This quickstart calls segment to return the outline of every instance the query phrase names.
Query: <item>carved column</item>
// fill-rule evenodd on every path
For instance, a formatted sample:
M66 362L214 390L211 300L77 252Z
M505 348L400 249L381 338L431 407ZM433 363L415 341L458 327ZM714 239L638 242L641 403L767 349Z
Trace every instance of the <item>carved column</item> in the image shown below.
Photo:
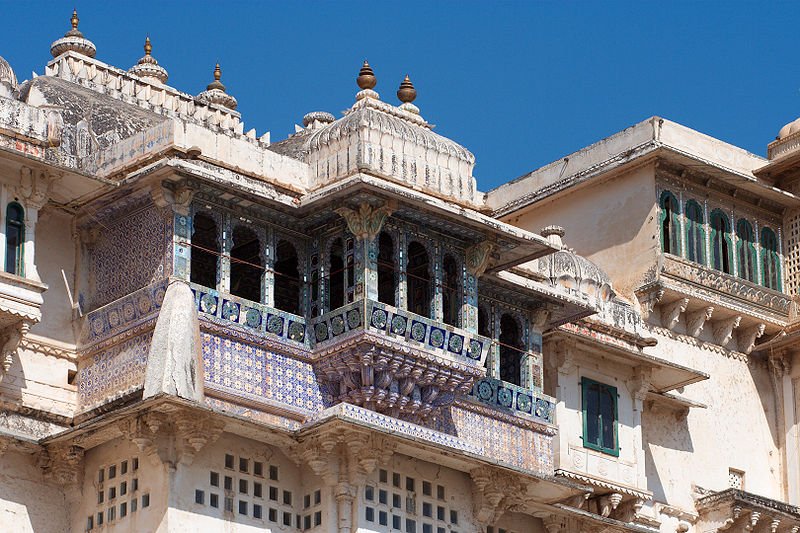
M465 264L466 268L465 287L466 310L462 324L463 328L472 333L478 333L478 278L484 273L489 262L491 251L494 245L488 241L483 241L468 248L465 252Z
M35 262L35 236L39 210L47 203L52 185L61 178L61 174L56 174L45 171L22 167L20 175L20 184L15 193L20 197L25 208L24 255L24 276L37 281L41 281Z
M644 409L644 403L647 394L651 388L651 370L639 367L635 371L633 378L627 382L627 386L632 396L634 406L633 413L634 442L633 445L637 464L636 473L636 487L646 487L647 483L645 469L645 457L642 434L642 413Z
M541 390L543 386L543 374L542 333L547 327L549 323L551 313L548 309L540 308L531 312L531 317L530 321L531 325L528 342L528 355L525 359L524 370L525 373L522 385L529 388L535 388Z
M188 281L190 277L191 255L192 221L190 215L190 206L195 192L183 184L173 188L167 188L162 182L152 185L151 196L158 207L171 209L173 221L173 267L172 275Z
M365 298L372 300L378 300L378 281L377 271L378 247L377 236L380 232L386 219L394 210L389 206L374 207L368 203L364 202L356 209L343 207L336 210L346 221L348 229L357 239L354 261L356 270L356 285L354 291L354 300Z

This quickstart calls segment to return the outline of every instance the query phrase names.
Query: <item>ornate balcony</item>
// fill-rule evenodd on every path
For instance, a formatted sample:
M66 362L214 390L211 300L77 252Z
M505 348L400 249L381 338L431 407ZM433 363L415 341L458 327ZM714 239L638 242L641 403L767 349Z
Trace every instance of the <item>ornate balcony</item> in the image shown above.
M484 366L491 340L376 301L360 300L310 321L308 329L314 351L314 368L320 380L324 381L335 400L358 405L399 418L420 423L436 415L440 407L451 404L457 394L469 394L474 382L485 375Z
M0 347L2 351L0 355L0 382L12 366L20 340L28 331L30 327L41 319L41 306L43 302L42 294L48 287L43 283L0 271Z

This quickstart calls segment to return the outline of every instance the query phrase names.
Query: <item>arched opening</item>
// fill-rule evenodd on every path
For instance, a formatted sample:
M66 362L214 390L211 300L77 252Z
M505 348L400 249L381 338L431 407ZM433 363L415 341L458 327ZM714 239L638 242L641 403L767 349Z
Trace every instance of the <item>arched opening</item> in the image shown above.
M218 279L218 263L220 252L218 237L218 230L216 222L212 217L204 213L196 213L193 218L193 233L191 239L191 250L190 281L208 288L216 288Z
M300 315L300 277L298 267L298 259L295 247L288 241L284 240L280 240L277 245L276 250L276 259L274 265L275 285L275 294L274 303L276 308L296 315Z
M727 216L720 210L714 210L711 214L710 218L711 234L711 243L712 267L727 273L731 273L731 245L729 233L730 229L730 225Z
M483 307L478 307L478 332L481 336L492 338L492 331L491 322L487 310Z
M24 276L23 247L25 239L24 215L24 211L21 205L15 202L8 203L6 214L6 261L5 268L6 272L20 276Z
M442 289L443 305L443 322L450 325L460 327L461 293L461 283L458 266L455 260L450 254L445 254L443 261L443 285Z
M739 276L752 282L756 282L756 260L755 237L753 228L749 221L741 218L737 223L736 233L737 235L737 246L738 272Z
M781 290L781 266L777 236L773 230L765 227L761 231L761 253L762 275L762 284L767 287L774 290Z
M341 238L337 238L332 244L329 257L329 304L330 310L336 309L344 305L345 289L345 274L343 255L343 246Z
M686 256L688 260L700 263L705 263L705 238L703 209L695 200L689 200L686 205Z
M668 191L664 191L661 196L660 206L661 210L660 218L662 250L666 253L670 253L676 255L680 255L680 220L679 205L674 195Z
M392 237L387 232L380 232L378 239L378 245L379 249L377 271L378 269L378 300L383 303L394 306L396 306L396 298L397 276L396 266L394 255L394 245Z
M234 295L257 302L261 302L261 283L263 271L260 242L255 232L244 226L236 226L233 231L233 246L230 253L231 260L230 267L230 292Z
M508 314L502 314L500 321L500 332L499 339L500 347L499 351L500 355L500 379L513 384L521 386L522 382L521 369L522 371L523 349L523 344L518 323L512 315Z
M416 241L412 241L408 247L407 280L407 303L408 311L430 319L431 301L430 263L427 251L423 245Z

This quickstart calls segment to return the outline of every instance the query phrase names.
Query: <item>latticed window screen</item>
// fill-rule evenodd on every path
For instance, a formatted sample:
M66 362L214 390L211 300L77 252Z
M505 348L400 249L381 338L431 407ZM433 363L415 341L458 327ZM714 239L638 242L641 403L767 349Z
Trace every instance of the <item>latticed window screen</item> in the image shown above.
M742 490L744 486L744 472L737 470L733 469L729 469L729 487L737 489Z

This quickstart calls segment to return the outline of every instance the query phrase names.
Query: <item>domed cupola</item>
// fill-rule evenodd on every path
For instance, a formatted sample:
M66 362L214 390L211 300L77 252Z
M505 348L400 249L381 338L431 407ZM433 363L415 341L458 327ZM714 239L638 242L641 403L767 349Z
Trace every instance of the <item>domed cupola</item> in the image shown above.
M197 99L202 102L220 105L234 111L238 104L236 99L231 95L226 92L226 88L221 82L221 71L219 63L217 63L214 70L214 81L208 85L206 90L197 95Z
M556 226L549 226L541 229L541 235L548 239L552 244L562 248L557 252L538 259L538 272L549 279L553 285L559 286L567 289L579 291L603 303L611 301L615 296L610 279L606 273L595 264L587 259L577 254L572 250L563 246L562 239L565 233L563 228Z
M72 28L61 38L53 42L50 49L52 56L55 58L68 51L73 51L94 59L96 52L96 47L90 40L86 39L78 29L79 20L76 9L74 10L71 19Z
M165 84L168 78L168 73L165 68L159 65L157 61L152 55L152 45L149 36L145 39L144 49L145 55L132 67L127 71L146 81L161 84Z
M9 63L0 55L0 96L11 97L17 92L18 88L17 80L14 72Z

